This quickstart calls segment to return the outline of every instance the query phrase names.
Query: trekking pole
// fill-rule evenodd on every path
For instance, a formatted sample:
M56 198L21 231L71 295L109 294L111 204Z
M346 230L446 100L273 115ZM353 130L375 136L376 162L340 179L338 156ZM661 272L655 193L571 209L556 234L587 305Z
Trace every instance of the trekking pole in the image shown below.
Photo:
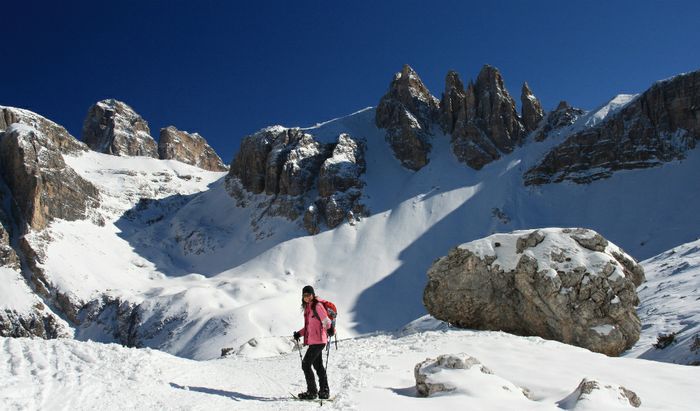
M327 370L328 369L328 365L330 352L331 342L329 341L328 340L326 349L327 353L327 357L325 369Z
M299 345L299 341L295 339L295 343L297 348L299 352L300 360L303 368L303 360L301 352L301 349Z

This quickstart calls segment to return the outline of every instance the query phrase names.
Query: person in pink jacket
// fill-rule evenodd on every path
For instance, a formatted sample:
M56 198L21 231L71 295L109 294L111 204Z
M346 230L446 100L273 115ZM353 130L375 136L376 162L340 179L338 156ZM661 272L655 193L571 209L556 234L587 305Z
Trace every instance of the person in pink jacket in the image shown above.
M302 361L302 367L305 377L308 391L298 394L299 399L314 399L318 397L322 399L329 399L329 390L326 371L323 364L322 354L328 340L327 329L330 328L332 322L328 315L324 305L317 301L314 290L312 286L308 285L302 288L302 307L304 315L304 327L299 330L294 332L294 337L297 342L303 336L303 344L309 346L305 355ZM317 391L314 373L312 372L312 365L318 375L320 390Z

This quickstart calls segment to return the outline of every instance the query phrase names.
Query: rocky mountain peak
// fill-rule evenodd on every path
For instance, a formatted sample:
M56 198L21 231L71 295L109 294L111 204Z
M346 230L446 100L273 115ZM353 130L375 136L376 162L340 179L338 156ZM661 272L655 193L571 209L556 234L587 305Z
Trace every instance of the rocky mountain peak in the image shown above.
M376 111L376 126L387 130L386 139L391 146L397 159L408 169L417 170L428 164L428 156L431 146L429 140L431 133L431 125L437 117L438 109L438 100L431 95L429 91L415 71L409 65L404 65L402 71L394 75L388 91L381 99Z
M453 71L449 71L445 80L445 90L440 103L440 124L443 131L447 134L451 134L457 126L463 124L467 118L467 98L464 86L457 72Z
M90 108L83 125L82 136L83 141L93 150L104 153L120 156L144 156L158 158L158 149L155 140L151 137L148 123L128 105L115 99L107 99L97 103Z
M544 116L544 113L541 104L529 87L528 83L524 81L521 92L521 107L522 119L526 132L530 132L536 129L539 123Z
M214 150L200 134L196 133L191 134L187 132L179 130L175 126L170 126L160 130L160 135L158 145L158 153L160 159L173 159L188 164L196 166L209 171L225 171L228 169L221 159Z
M478 118L482 123L483 130L489 138L500 151L508 153L519 143L524 133L524 128L520 121L515 108L515 102L506 89L503 78L499 70L489 65L485 65L480 72L475 83L475 90L477 103L476 112Z

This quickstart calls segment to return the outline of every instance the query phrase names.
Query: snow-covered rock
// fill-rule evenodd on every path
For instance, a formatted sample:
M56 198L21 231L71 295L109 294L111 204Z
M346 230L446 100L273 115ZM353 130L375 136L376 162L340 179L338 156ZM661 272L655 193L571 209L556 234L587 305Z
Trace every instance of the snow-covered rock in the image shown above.
M587 410L593 411L605 409L626 409L639 408L642 404L641 400L636 393L620 385L603 383L591 378L584 378L575 390L558 404L562 409L582 411Z
M435 262L428 272L428 283L425 288L423 300L427 309L434 317L461 327L492 330L502 330L521 335L535 335L576 345L610 355L617 355L634 344L639 338L640 322L634 309L639 302L635 289L644 279L643 271L633 258L592 230L548 228L494 235L459 246Z
M482 397L487 391L496 391L503 390L502 395L509 395L520 398L527 394L512 383L494 375L492 371L486 367L477 359L466 354L445 354L439 356L435 359L429 358L417 364L414 368L414 373L418 395L428 397L438 393L447 393L458 390L473 393L478 390Z

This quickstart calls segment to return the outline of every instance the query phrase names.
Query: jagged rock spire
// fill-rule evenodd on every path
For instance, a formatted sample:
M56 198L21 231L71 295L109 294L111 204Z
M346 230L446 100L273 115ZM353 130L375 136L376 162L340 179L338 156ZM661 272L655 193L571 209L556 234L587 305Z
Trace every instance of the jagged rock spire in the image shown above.
M462 82L459 77L458 73L454 71L449 71L446 77L445 84L445 90L440 103L440 124L443 131L448 134L452 133L457 125L465 122L467 117L466 110L467 103L465 90Z
M431 146L429 140L431 133L431 124L436 120L438 112L438 101L429 91L415 71L409 65L404 65L401 71L394 76L388 91L382 98L377 108L375 121L377 126L387 130L386 139L392 147L395 155L401 162L403 166L416 171L428 163L428 156Z
M529 132L536 129L544 114L540 101L535 96L529 87L527 82L524 82L521 93L522 115L522 120L526 131Z

